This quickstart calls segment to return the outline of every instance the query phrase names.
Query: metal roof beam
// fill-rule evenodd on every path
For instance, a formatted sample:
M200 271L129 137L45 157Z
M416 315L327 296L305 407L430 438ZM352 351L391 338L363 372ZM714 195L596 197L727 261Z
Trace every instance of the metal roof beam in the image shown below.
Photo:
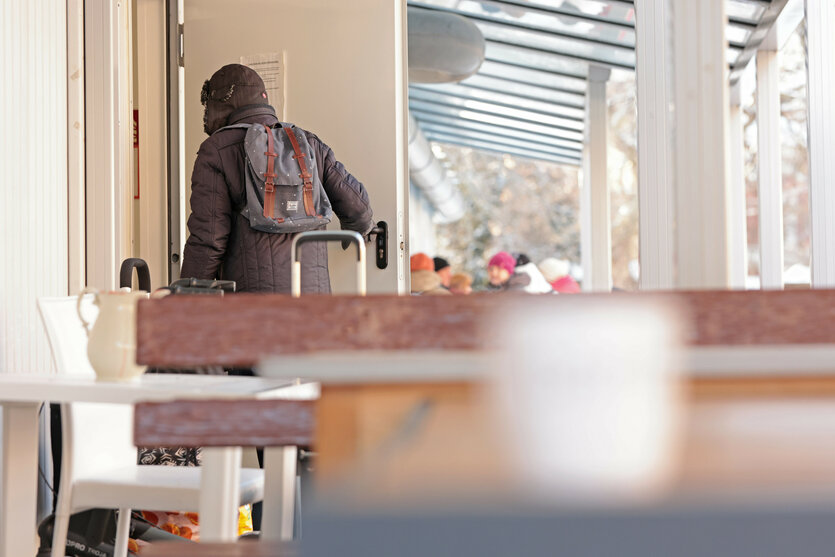
M765 11L756 28L752 33L748 43L744 48L731 68L730 82L733 84L738 80L741 74L759 48L761 43L767 36L770 29L775 23L778 17L789 0L773 0L769 3L761 2L757 2L763 5Z

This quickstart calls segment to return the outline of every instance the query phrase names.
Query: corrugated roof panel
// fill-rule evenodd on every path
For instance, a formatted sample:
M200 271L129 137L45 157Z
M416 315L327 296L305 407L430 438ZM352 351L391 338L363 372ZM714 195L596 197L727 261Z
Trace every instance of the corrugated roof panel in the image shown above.
M479 75L488 76L511 81L545 87L560 91L564 91L585 94L587 84L585 79L577 77L569 77L564 75L517 66L494 61L486 60L479 69Z
M452 114L446 114L436 111L432 112L415 107L411 107L411 112L422 126L426 124L435 124L445 126L453 126L462 130L493 134L503 137L510 137L520 139L524 139L533 143L540 143L582 152L583 146L582 141L568 139L521 130L515 125L509 127L497 125L493 123L487 123L470 120L463 120Z
M520 148L526 148L530 147L539 151L550 152L558 155L580 159L582 152L581 150L561 148L545 143L534 142L516 137L510 137L493 133L481 132L463 129L457 127L453 125L444 125L425 122L421 124L421 129L426 133L435 133L456 136L461 138L482 141L499 145L505 145Z
M550 125L532 122L485 112L428 102L417 99L410 99L409 106L415 110L431 112L457 117L457 118L501 126L510 129L518 129L548 136L556 137L578 142L583 142L583 133L579 131L569 131Z
M492 22L474 20L474 22L487 40L511 45L522 46L547 52L556 53L603 65L632 69L635 64L635 56L633 48L629 46L617 46L579 38L559 35L541 31L519 28Z
M410 88L410 107L419 122L436 135L459 144L488 145L495 151L503 146L533 153L546 152L550 149L576 150L577 156L560 159L569 164L578 164L583 139L586 81L591 64L633 70L635 62L635 5L631 0L412 0L409 6L459 14L470 19L482 32L486 41L485 62L479 72L458 84L414 86ZM728 18L726 60L733 70L746 62L772 16L785 2L763 0L726 0Z
M583 122L585 115L583 110L574 108L567 108L550 103L509 94L505 92L476 89L466 85L451 83L453 84L423 85L411 85L410 94L416 90L425 90L466 99L471 99L528 110ZM418 94L415 98L421 98Z
M498 43L486 42L485 59L538 70L547 71L575 77L584 78L588 76L588 63L568 57L529 49L521 46Z
M427 140L459 145L476 149L504 154L511 154L517 156L524 157L536 160L548 160L548 161L579 166L581 161L576 158L559 156L546 152L533 149L523 149L507 146L500 146L492 143L460 138L451 135L432 133L426 133Z
M540 8L531 4L509 3L491 0L419 0L411 2L412 6L446 11L463 15L483 21L488 21L564 35L581 39L632 47L635 45L635 32L632 26L612 23L584 18L582 14L576 15L567 10L559 12Z
M504 92L525 98L529 98L567 107L585 110L585 94L571 93L531 84L519 83L484 75L478 74L460 82L466 85L488 90Z

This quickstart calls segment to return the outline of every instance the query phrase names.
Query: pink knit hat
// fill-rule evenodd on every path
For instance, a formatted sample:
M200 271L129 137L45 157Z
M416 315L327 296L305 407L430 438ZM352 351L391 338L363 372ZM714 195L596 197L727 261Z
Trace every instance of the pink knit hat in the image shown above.
M488 266L496 266L505 269L508 273L512 275L515 269L516 263L515 258L507 252L502 251L495 254L489 261Z

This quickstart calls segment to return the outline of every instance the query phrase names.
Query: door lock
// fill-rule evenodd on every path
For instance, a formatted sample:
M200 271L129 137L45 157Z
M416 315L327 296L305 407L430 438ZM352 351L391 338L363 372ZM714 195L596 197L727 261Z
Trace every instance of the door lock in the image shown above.
M371 230L370 234L376 235L375 244L375 255L376 265L378 269L386 269L388 265L388 224L384 221L379 221L375 227Z

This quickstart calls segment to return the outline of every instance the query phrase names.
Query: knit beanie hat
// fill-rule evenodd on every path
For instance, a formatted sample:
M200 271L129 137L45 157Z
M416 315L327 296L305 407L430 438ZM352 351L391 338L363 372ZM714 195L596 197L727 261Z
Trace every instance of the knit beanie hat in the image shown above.
M435 272L439 271L450 266L449 262L443 258L439 257L433 257L434 269Z
M510 254L514 256L517 267L529 264L531 260L527 254L519 252L515 252Z
M570 263L565 260L561 260L554 258L547 258L538 264L538 268L548 282L553 282L560 278L569 274L570 270Z
M516 262L514 257L510 253L502 251L495 254L489 261L488 266L496 266L505 269L509 274L513 274L516 266Z
M429 256L424 253L418 253L410 256L410 271L413 272L422 270L433 271L434 273L434 265L433 261Z
M229 64L216 71L209 80L205 81L201 93L201 102L204 106L204 131L210 135L227 124L228 117L236 110L244 107L264 105L269 105L264 82L255 70L240 64Z

